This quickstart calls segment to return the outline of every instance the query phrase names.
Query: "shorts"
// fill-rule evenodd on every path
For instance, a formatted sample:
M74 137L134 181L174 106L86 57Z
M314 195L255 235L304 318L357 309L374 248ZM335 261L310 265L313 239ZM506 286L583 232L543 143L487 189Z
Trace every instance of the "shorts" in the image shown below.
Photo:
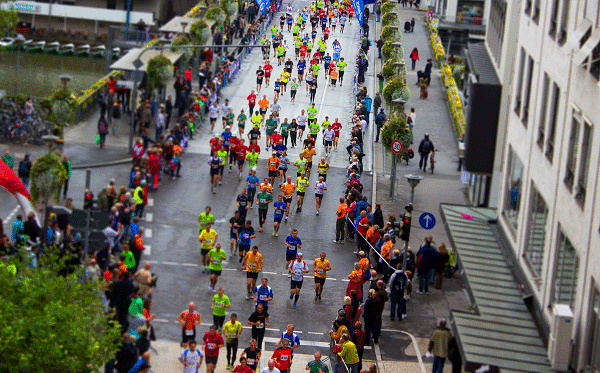
M237 160L238 166L243 166L245 162L245 160L241 159L243 160Z
M312 165L312 161L308 161L307 163L306 161L306 168L308 169L312 169L313 163Z
M304 70L300 70L302 71L298 71L298 76L303 76L304 74Z
M336 81L338 80L335 79L331 79L331 84L335 86L336 85Z
M272 78L271 77L271 74L265 74L265 78L268 79Z
M305 194L305 192L302 192L298 191L296 192L298 196L304 196Z
M285 87L287 86L287 82L280 82L281 85Z
M339 138L340 137L340 133L338 132L334 134L334 138Z
M274 215L274 222L281 223L283 217L275 217Z
M219 270L214 270L210 269L210 275L212 275L221 276L221 272L223 271Z
M262 85L263 81L263 78L257 78L257 83L258 85Z
M291 280L291 289L301 289L302 287L303 281L299 281Z
M184 328L182 328L182 343L186 343L191 340L195 340L196 335L196 331L195 326L192 330L193 333L190 335L186 335L186 329Z
M211 116L210 121L211 123L215 123L217 118L212 118Z
M239 252L242 253L246 252L250 250L250 245L244 245L240 244L239 247Z
M246 277L252 279L256 280L258 277L258 272L253 272L247 271L246 273Z
M267 109L260 108L259 110L259 114L260 112L261 116L265 117L264 116L265 113L266 115Z
M286 252L286 262L288 261L292 261L296 259L297 255L298 254L291 254Z
M211 176L218 175L219 173L219 168L215 169L211 168L210 170L210 174Z
M322 201L324 194L315 193L315 198L320 198Z
M332 146L332 142L334 141L330 140L325 140L325 146Z
M288 197L284 197L283 199L284 203L289 204L291 204L292 200L292 196Z
M323 278L315 276L314 278L315 284L317 284L324 285L326 278L323 277Z
M276 177L277 175L277 170L269 170L268 174L270 178L271 177Z
M211 249L210 248L208 249L201 248L201 254L202 256L206 256Z
M305 131L306 127L306 125L300 125L298 126L299 130L304 131Z
M230 232L230 239L237 239L236 234L232 232Z
M205 364L210 364L217 365L218 358L218 354L217 356L205 356Z

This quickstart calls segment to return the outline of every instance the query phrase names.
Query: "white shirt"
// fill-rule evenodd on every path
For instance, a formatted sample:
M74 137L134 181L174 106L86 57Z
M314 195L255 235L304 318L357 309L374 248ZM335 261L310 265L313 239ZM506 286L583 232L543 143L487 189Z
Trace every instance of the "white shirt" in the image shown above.
M262 373L280 373L280 372L275 366L272 371L271 369L270 371L269 367L265 367L262 371Z
M304 272L302 271L307 270L308 272L308 267L306 263L303 261L299 262L295 260L288 266L292 269L292 273L291 280L296 281L303 281Z
M416 124L416 113L412 112L408 115L411 117L412 121L413 128Z
M298 124L302 126L302 125L306 125L308 119L307 115L299 115L297 118Z
M336 133L332 130L325 130L323 134L326 141L332 141L335 134Z
M367 124L366 120L361 120L360 125L361 123L362 131L365 132L367 125Z
M209 117L212 118L217 118L221 109L217 106L211 105L209 108Z
M197 367L200 360L204 355L198 348L194 351L185 350L180 356L180 361L183 360L184 368L184 373L197 373L198 370ZM187 367L186 365L187 362Z
M316 194L323 194L324 192L324 188L328 187L327 186L325 182L317 182L315 186L316 186L315 191Z

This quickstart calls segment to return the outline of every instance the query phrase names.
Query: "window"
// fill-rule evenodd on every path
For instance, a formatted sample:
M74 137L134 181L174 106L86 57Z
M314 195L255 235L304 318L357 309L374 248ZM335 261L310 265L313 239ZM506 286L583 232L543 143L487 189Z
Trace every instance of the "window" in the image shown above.
M546 152L546 156L552 163L554 152L554 145L556 130L557 117L558 113L558 109L560 97L560 89L556 83L553 83L553 90L551 111L551 115L549 119L548 137L547 142Z
M559 0L553 0L552 11L550 21L549 30L549 34L553 39L555 38L558 24L558 22Z
M555 268L554 285L554 303L569 305L572 309L576 294L578 270L578 256L573 246L562 230L560 230L557 254L558 255Z
M506 11L507 3L503 0L492 0L491 3L488 27L488 31L486 33L486 37L492 56L499 68L501 64L501 57L506 19Z
M569 13L570 0L563 0L562 16L561 17L560 29L558 35L558 41L557 39L558 44L562 46L566 42L567 38L568 21Z
M546 116L548 104L549 91L550 85L550 79L547 73L544 73L543 89L542 93L540 117L538 125L538 130L537 143L542 150L544 145L545 137L545 132Z
M590 64L589 71L590 73L595 79L600 80L600 44L599 42L593 50L592 49L591 57L587 58L591 58L591 62L588 63Z
M522 117L522 121L525 126L527 126L529 114L529 106L531 93L532 79L533 79L534 61L530 55L528 58L528 70L527 79L525 87L524 98Z
M530 267L538 278L541 277L544 255L544 251L546 228L548 213L547 205L533 184L532 188L530 217L528 220L528 232L525 256Z
M589 323L588 322L590 333L588 346L590 346L590 349L588 353L588 366L586 371L591 372L595 372L600 371L600 292L597 287L597 285L592 285L592 298L590 304L591 309Z
M523 165L522 163L512 149L510 147L508 158L508 168L506 191L504 207L504 213L514 229L518 229L518 218L522 189L522 181Z
M540 9L540 0L535 0L534 6L531 18L537 25L539 21Z
M590 160L590 143L592 135L592 128L589 123L585 122L583 128L583 132L580 157L578 167L578 173L577 192L575 196L576 199L583 208L585 201L586 193L588 176Z
M525 5L524 13L529 16L531 15L532 4L532 0L526 0Z
M521 108L521 94L523 82L523 78L525 65L526 53L524 48L521 48L519 71L515 97L515 105L514 110L517 115L520 116Z
M577 152L578 154L579 139L580 123L574 115L572 120L571 131L569 139L567 158L566 171L564 181L570 191L572 191L575 176L575 172L577 163Z

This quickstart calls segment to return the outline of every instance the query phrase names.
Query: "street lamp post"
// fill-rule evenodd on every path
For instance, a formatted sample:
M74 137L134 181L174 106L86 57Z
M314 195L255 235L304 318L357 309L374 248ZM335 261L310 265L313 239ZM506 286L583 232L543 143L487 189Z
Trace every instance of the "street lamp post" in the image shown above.
M20 51L22 44L25 40L25 38L22 34L18 34L15 39L15 43L17 46L17 55L16 59L15 76L14 80L15 86L15 97L18 93L18 82L19 78L20 56Z
M67 74L61 74L59 77L61 81L63 83L63 87L66 91L68 83L72 80L72 76Z
M419 184L423 177L414 173L404 175L408 182L411 187L410 202L405 208L410 217L411 216L413 209L414 195L414 191L415 187ZM408 236L405 242L404 246L403 265L403 269L406 270L406 265L408 253L408 247L409 241ZM409 217L408 221L410 222L413 220ZM404 222L407 219L403 219Z

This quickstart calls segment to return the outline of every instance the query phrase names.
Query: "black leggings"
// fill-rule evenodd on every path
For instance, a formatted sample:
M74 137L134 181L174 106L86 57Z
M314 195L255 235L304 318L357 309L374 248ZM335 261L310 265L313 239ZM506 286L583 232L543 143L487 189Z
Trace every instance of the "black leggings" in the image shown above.
M265 222L267 217L268 209L260 209L260 208L258 209L259 215L259 222L261 228Z
M236 339L230 343L226 343L227 357L227 361L228 365L235 365L236 361L238 345L238 340Z
M291 142L291 146L296 146L297 135L297 131L290 131L289 136L290 134Z
M256 188L247 188L247 190L249 201L250 206L252 206L253 205L254 199L256 192Z
M296 96L297 90L291 90L290 93L291 95L291 99L294 99Z
M283 136L284 144L287 148L288 140L288 135L284 135L286 136Z
M224 324L225 318L225 316L221 316L213 315L213 324L216 325L218 330L221 330Z
M233 164L237 163L236 162L237 157L235 152L230 150L229 153L229 167L231 171L231 169Z

